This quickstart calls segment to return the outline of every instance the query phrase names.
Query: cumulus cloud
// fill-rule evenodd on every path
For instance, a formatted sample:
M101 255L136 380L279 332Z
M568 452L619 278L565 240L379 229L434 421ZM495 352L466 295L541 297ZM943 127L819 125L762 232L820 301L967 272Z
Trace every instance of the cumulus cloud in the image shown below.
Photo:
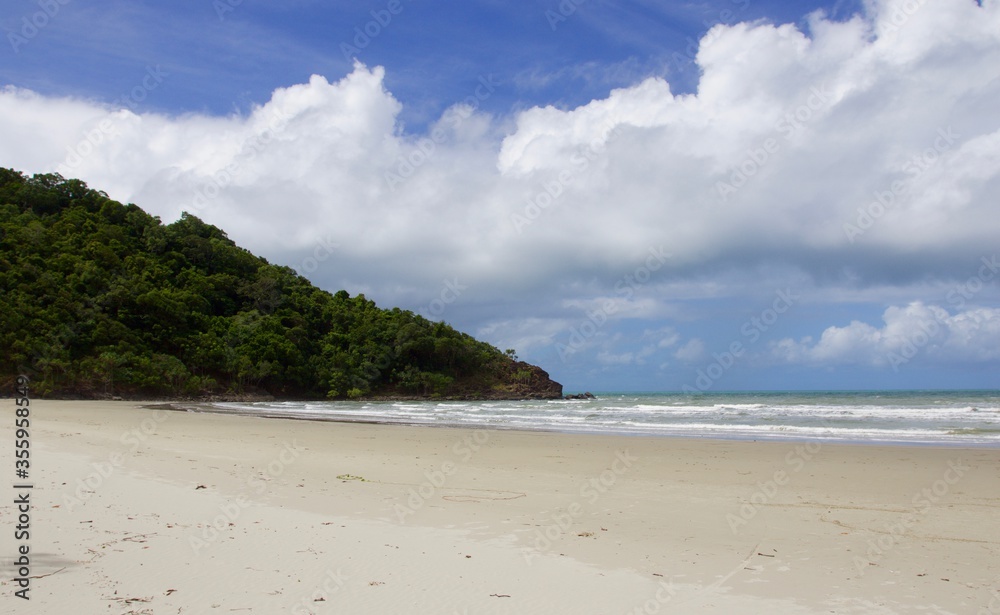
M477 335L482 338L497 340L497 344L504 348L514 348L520 351L529 352L538 348L552 345L557 335L561 334L570 324L558 319L546 319L534 317L527 318L495 320L477 330Z
M628 318L655 319L668 317L676 314L676 308L648 296L629 299L622 297L599 297L567 299L561 302L564 307L578 310L592 319L601 321Z
M658 329L644 331L641 337L642 340L650 340L654 342L657 347L662 349L671 347L675 345L680 341L681 337L674 327L663 327Z
M693 338L677 349L674 353L675 358L686 363L694 363L702 361L708 356L704 342L698 338Z
M315 75L308 82L280 89L249 114L228 116L140 114L87 100L47 97L9 86L0 92L0 164L32 172L61 171L171 221L184 209L224 228L241 244L296 268L326 288L362 289L387 302L426 305L440 290L442 278L455 278L469 288L463 299L499 306L481 327L499 327L510 300L532 303L547 316L505 336L530 346L552 337L552 322L567 326L608 296L619 303L621 317L670 319L672 297L712 288L712 276L789 270L824 289L892 288L965 276L964 267L993 251L1000 229L995 200L1000 188L1000 2L871 0L859 15L843 22L812 14L807 28L758 22L717 25L703 37L695 60L702 74L695 94L674 95L666 78L648 78L576 108L535 107L497 118L479 111L473 98L456 104L423 134L407 133L399 120L402 104L385 88L383 68L359 65L338 81ZM885 330L856 325L832 332L814 345L792 342L787 353L819 358L862 352ZM659 247L672 257L629 298L616 294L618 283Z
M856 364L898 368L909 361L918 359L924 362L970 362L993 361L1000 359L1000 308L974 308L952 314L942 307L914 302L904 307L891 306L884 312L881 328L856 320L843 327L832 326L826 329L817 341L807 337L799 340L786 339L773 343L770 350L773 357L789 363L808 363L828 365L845 364Z
M617 354L606 351L599 351L596 356L597 363L608 365L628 365L633 364L636 360L635 354L630 352Z

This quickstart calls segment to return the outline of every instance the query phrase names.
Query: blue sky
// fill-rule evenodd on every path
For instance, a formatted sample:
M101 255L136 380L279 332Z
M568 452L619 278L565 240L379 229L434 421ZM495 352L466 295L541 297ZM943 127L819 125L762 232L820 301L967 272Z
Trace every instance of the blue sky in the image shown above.
M3 82L54 95L72 94L113 103L151 65L159 65L171 74L170 87L142 104L142 109L178 112L231 113L266 101L274 89L306 81L314 73L334 79L351 71L353 55L367 64L387 67L386 86L405 106L406 125L417 129L468 94L482 75L492 74L504 86L483 108L498 114L533 105L576 106L607 95L609 88L628 86L647 76L670 76L676 92L691 91L697 86L697 69L690 52L710 26L763 19L778 23L801 22L811 11L824 10L842 18L857 10L857 3L787 2L740 0L695 3L609 2L587 0L563 17L559 3L540 0L519 3L460 1L427 3L399 0L399 11L366 40L357 34L388 9L389 2L263 2L251 0L183 0L173 3L106 1L94 6L68 1L39 33L7 57L2 69ZM41 10L36 2L9 2L2 23L7 33L19 34L24 20ZM345 58L343 44L360 51Z
M234 240L271 260L294 267L324 289L347 290L444 320L544 367L569 390L1000 388L1000 309L996 267L1000 171L1000 10L996 1L767 2L751 0L674 3L637 2L309 2L202 1L82 3L6 2L0 18L0 163L29 173L59 171L173 221L185 209L226 230Z

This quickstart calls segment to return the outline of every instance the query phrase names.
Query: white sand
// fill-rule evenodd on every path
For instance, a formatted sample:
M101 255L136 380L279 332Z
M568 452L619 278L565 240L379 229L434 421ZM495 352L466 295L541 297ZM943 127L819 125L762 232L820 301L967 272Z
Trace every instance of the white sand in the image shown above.
M0 514L0 555L6 559L0 613L180 613L635 614L642 613L1000 613L1000 450L818 445L589 436L294 421L147 410L128 402L38 402L33 404L31 576L30 602L14 598L15 494L8 480ZM13 468L13 431L8 420L0 432L3 467Z

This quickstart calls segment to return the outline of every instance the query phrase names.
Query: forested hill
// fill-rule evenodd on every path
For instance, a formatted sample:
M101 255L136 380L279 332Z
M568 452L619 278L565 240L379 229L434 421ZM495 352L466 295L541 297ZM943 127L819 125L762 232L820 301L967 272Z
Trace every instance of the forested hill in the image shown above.
M322 291L287 267L275 266L234 244L223 231L188 214L166 226L134 204L123 205L79 181L52 175L26 176L10 169L0 169L0 384L9 391L17 374L29 374L35 394L56 397L248 397L264 394L280 398L432 397L471 398L559 397L562 389L544 371L441 323L398 309L380 309L366 297Z

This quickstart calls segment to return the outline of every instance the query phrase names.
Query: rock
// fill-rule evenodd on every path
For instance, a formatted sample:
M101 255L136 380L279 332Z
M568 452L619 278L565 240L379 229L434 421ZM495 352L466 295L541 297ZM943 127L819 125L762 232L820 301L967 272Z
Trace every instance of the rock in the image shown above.
M502 377L503 382L494 386L491 391L471 390L464 392L459 392L451 397L475 400L513 400L536 399L561 399L563 395L562 384L551 380L548 373L539 367L522 361L514 361L509 365L507 374Z
M537 366L531 365L524 362L515 362L515 368L521 373L530 372L530 376L526 382L521 381L517 391L517 395L522 398L537 399L559 399L563 396L562 385L550 379L549 374Z

